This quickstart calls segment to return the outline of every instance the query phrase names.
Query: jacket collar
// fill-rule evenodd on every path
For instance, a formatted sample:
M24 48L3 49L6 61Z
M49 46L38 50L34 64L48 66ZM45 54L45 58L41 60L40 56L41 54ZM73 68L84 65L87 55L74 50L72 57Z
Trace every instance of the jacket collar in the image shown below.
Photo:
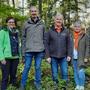
M82 32L79 37L79 40L81 40L85 34L85 32ZM71 35L74 40L74 35L72 30L71 32Z
M9 31L13 33L18 33L18 29L16 28L10 29L12 28L7 27L6 26L4 30L7 31Z
M36 21L35 21L31 18L29 18L28 23L31 24L35 24L39 22L40 20L40 18L38 16Z
M55 28L55 26L53 24L51 27L51 30L56 31ZM61 31L61 32L65 29L63 25Z
M84 37L85 33L83 33L79 36L79 40L80 40Z

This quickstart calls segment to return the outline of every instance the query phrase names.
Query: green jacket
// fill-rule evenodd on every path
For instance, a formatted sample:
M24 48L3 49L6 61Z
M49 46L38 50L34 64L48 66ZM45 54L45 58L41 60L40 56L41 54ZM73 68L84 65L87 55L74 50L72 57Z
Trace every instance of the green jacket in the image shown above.
M13 55L13 49L16 50L16 48L15 48L15 43L12 40L11 38L12 38L12 36L13 34L11 35L8 29L6 28L5 30L3 29L3 30L0 30L0 62L1 60L5 60L5 59L15 59L15 58L19 58L19 53L15 55ZM14 39L16 43L17 42L17 43L20 43L16 41L16 39ZM15 33L18 33L18 32L15 32ZM18 47L18 50L19 50L19 47ZM14 35L15 35L15 34ZM13 48L14 47L14 48ZM19 51L18 52L19 52Z
M11 52L10 42L9 37L9 32L4 30L0 30L0 61L5 59L6 58L12 57Z

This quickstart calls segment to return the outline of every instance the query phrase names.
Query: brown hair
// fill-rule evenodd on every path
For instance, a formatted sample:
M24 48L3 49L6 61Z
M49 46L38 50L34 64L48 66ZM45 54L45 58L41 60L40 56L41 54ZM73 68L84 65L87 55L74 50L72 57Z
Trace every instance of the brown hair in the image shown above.
M6 18L6 22L7 24L9 20L12 19L14 20L16 27L17 25L17 20L13 17L8 17Z

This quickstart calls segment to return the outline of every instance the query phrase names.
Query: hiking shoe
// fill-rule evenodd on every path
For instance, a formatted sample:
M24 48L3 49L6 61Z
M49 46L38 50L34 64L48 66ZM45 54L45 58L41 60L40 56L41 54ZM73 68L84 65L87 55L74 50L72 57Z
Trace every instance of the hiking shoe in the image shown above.
M84 86L80 86L80 89L78 90L84 90Z
M78 84L75 89L76 90L80 90L80 86Z

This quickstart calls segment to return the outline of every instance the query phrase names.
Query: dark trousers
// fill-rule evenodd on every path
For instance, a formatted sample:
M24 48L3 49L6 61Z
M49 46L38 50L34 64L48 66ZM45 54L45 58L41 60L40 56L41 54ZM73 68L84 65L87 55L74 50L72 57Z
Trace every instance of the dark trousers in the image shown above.
M19 59L6 59L6 64L5 65L1 64L2 78L1 86L1 90L6 90L8 82L9 76L10 74L10 84L14 85L16 82L16 76L17 68L19 61Z

